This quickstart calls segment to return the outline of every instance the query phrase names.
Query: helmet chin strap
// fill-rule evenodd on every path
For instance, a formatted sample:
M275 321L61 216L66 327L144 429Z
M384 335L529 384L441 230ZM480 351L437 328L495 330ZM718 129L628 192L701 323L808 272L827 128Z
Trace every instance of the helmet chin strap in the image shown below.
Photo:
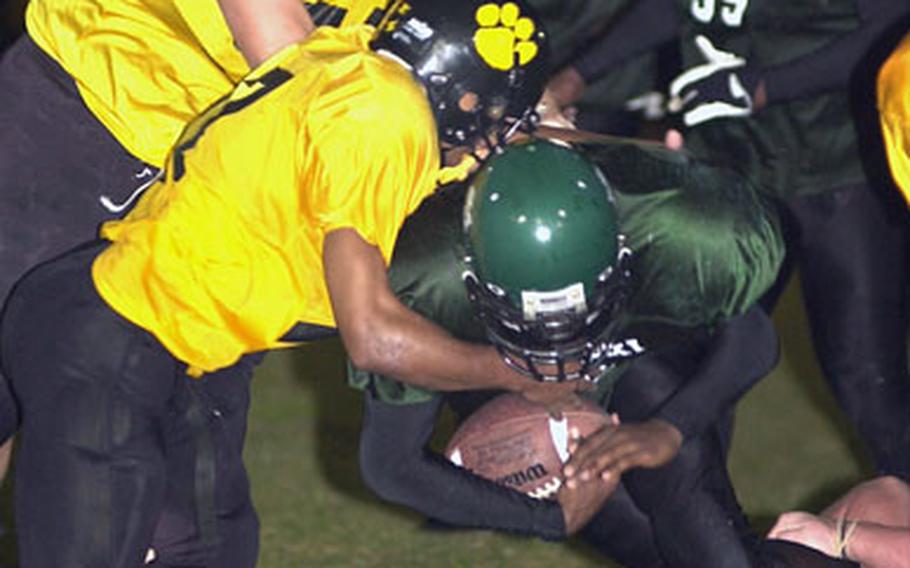
M506 141L520 131L525 133L531 135L539 128L540 120L540 116L534 107L530 107L523 112L522 116L507 125L503 132L502 138Z
M505 123L503 128L499 129L493 129L478 137L478 141L485 145L488 153L486 158L480 156L477 151L477 143L472 147L471 154L479 163L483 163L490 155L494 153L498 154L502 153L509 140L519 132L531 135L537 130L540 120L540 116L534 108L529 108L524 111L521 117Z

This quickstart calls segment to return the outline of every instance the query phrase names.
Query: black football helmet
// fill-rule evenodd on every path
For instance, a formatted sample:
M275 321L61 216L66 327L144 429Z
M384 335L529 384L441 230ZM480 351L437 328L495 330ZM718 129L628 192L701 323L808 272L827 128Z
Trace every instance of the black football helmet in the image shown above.
M440 141L455 146L469 146L479 139L486 139L492 145L503 139L506 130L517 128L533 120L533 110L542 93L547 76L549 50L546 32L523 0L394 0L379 25L371 47L378 52L387 52L404 62L425 88L437 123Z

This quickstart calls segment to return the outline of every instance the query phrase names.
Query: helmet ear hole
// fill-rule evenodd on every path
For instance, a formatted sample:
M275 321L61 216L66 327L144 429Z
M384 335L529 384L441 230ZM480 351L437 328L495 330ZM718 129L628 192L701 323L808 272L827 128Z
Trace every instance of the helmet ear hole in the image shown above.
M461 111L467 113L473 113L477 111L480 104L480 100L479 96L476 92L468 91L460 96L458 100L458 106Z

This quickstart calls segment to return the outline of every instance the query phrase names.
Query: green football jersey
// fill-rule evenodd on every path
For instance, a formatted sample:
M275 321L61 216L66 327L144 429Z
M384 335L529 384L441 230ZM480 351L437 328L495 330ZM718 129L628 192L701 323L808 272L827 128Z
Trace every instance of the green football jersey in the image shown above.
M714 159L738 168L764 192L784 198L806 195L862 182L864 178L847 89L843 88L818 95L771 104L748 117L708 121L691 129L687 136L687 147L696 154L709 155ZM704 60L695 45L696 35L706 36L716 48L744 58L747 65L765 69L795 61L858 29L862 24L856 0L676 0L683 14L682 60L686 69L702 64Z
M653 146L627 144L597 144L583 148L599 166L612 186L621 229L632 252L632 292L621 318L621 332L610 348L618 357L630 357L673 343L704 340L718 322L747 311L774 282L784 251L778 223L765 199L743 178L729 170L705 165L684 154ZM466 270L461 217L468 183L447 186L426 200L405 224L398 238L389 271L389 283L403 303L465 341L485 342L485 332L474 312L461 277ZM383 401L395 403L425 402L435 393L400 383L396 380L351 368L348 377L353 386L373 389ZM601 387L593 396L604 399L624 368L620 363L599 381Z

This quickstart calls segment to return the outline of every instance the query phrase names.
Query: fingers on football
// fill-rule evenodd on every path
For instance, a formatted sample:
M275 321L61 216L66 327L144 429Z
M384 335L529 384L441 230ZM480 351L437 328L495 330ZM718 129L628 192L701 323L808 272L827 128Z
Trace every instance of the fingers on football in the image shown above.
M606 427L580 445L570 461L572 466L566 474L569 478L576 476L584 481L599 476L603 478L618 477L627 470L634 467L655 467L663 461L659 449L653 444L644 443L640 437L630 430L618 427Z
M628 442L625 436L617 433L618 428L610 426L606 426L579 443L577 449L573 453L564 471L568 480L575 478L585 481L589 480L598 475L606 469L615 464L616 460L624 456L627 452L626 446Z

